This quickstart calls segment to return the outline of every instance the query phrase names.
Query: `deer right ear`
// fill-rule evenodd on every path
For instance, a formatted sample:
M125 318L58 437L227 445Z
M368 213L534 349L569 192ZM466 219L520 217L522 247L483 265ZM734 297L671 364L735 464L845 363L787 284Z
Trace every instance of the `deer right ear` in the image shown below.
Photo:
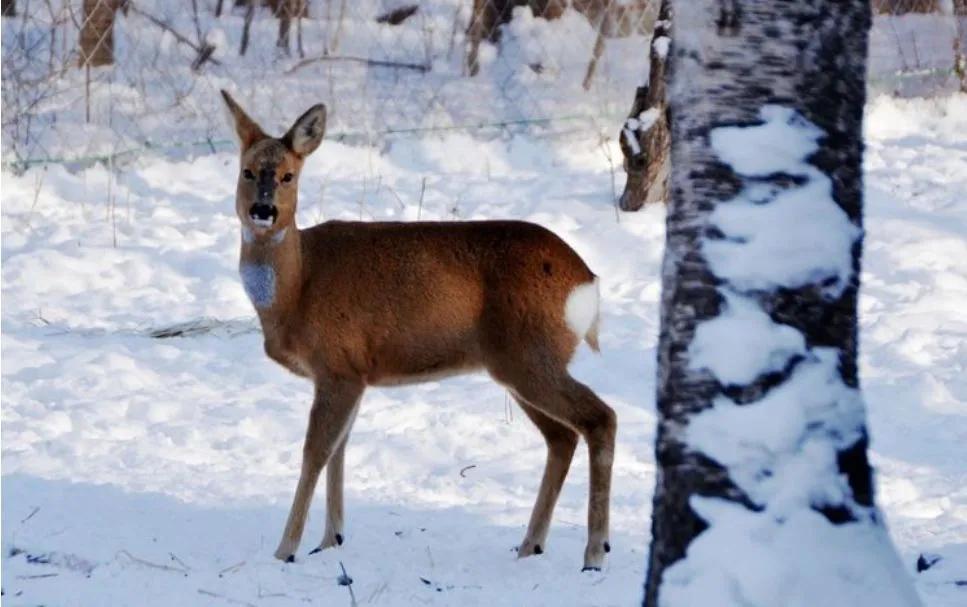
M282 141L297 155L304 158L314 151L320 144L325 133L327 116L327 111L324 104L316 104L298 118L288 132L283 136Z
M220 90L221 94L226 104L228 110L230 125L234 127L236 133L239 140L242 153L252 145L257 142L268 137L257 123L251 119L226 90Z

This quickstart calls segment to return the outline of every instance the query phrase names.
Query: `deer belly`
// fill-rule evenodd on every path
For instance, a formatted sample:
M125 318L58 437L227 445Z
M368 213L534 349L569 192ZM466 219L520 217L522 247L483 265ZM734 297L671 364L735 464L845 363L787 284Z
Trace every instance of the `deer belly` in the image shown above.
M475 371L481 368L480 358L474 347L463 350L431 353L423 352L417 353L401 351L387 354L379 357L367 377L367 383L376 386L394 386L426 382Z

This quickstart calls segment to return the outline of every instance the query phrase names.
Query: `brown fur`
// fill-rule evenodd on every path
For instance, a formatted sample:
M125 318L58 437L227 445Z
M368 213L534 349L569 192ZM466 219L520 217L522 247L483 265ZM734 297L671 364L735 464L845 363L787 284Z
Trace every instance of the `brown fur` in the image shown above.
M347 437L365 386L424 381L429 378L484 369L513 394L548 442L548 461L531 522L518 554L525 556L542 551L553 509L580 434L588 441L591 459L591 495L589 505L589 540L585 555L585 567L600 568L607 547L608 507L615 428L615 414L592 391L569 376L566 367L582 337L597 348L597 319L584 337L570 330L564 317L565 303L574 289L595 279L593 273L570 247L546 228L520 221L377 223L331 221L299 231L295 225L297 182L305 154L316 148L322 132L306 138L303 120L325 118L321 105L306 113L282 139L271 139L225 94L243 146L236 209L248 238L243 238L240 263L272 268L276 280L273 301L258 309L268 356L293 372L311 379L317 386L303 453L303 468L289 520L276 556L291 559L301 538L311 497L322 468L327 464L327 529L320 549L341 543L343 454ZM259 228L248 215L257 195L255 181L244 177L244 171L275 171L274 204L279 216L270 228ZM295 176L287 183L282 179L288 172Z

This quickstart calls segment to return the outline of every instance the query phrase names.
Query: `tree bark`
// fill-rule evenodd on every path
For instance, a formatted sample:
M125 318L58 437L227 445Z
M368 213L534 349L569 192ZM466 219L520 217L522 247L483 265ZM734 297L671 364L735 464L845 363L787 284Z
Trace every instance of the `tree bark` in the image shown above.
M649 83L638 88L632 108L619 136L627 178L624 190L619 200L619 207L625 211L637 211L647 203L667 200L670 165L670 145L668 107L666 96L666 65L671 43L672 11L671 0L662 0L651 43Z
M83 67L95 67L114 64L113 30L116 11L118 4L117 0L83 0L84 20L82 24L80 39L80 58L79 65Z
M250 34L251 24L253 20L256 6L256 0L242 0L245 4L245 12L239 52L240 56L244 56L246 54L250 38Z
M857 301L862 243L862 122L870 6L868 0L793 2L781 0L675 0L670 62L671 194L667 217L659 348L657 474L644 605L915 605L919 602L888 538L874 501L864 413L857 375Z
M267 3L278 20L279 24L277 43L277 47L281 49L286 55L290 55L290 37L291 27L293 19L301 19L307 15L308 9L308 0L267 0ZM299 46L300 56L304 55L300 37Z
M967 0L953 0L953 18L955 21L955 37L953 45L954 57L954 72L959 81L961 92L967 93Z

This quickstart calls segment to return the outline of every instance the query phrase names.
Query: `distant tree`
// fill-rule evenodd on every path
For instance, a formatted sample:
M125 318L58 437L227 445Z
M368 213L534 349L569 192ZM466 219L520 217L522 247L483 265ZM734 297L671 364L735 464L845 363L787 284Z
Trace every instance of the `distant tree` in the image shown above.
M627 175L626 185L619 201L620 209L627 211L637 211L646 203L666 201L668 192L670 148L668 110L666 95L666 64L671 42L672 13L671 0L662 0L651 43L649 81L646 85L638 88L628 118L625 122L619 135L619 141L625 159L624 164Z
M953 0L952 4L953 12L953 17L956 23L954 42L954 71L959 80L961 91L967 93L967 47L967 13L967 0Z
M515 7L529 7L535 17L551 20L560 18L566 10L572 9L583 15L597 31L597 37L584 81L584 89L588 89L598 60L604 51L604 38L626 36L640 31L644 23L643 16L651 0L472 0L471 17L467 32L468 47L466 63L469 75L476 75L479 69L479 46L485 39L495 44L499 42L502 24L510 23Z
M892 14L896 15L910 13L928 13L937 12L939 5L943 0L871 0L871 2L874 13L883 14Z
M671 195L667 217L659 353L657 476L644 602L648 606L723 605L764 606L911 606L919 603L875 507L865 419L857 369L857 302L862 244L862 130L870 0L675 0L669 95L671 130Z
M303 17L307 16L308 0L266 0L268 4L279 21L279 26L277 42L277 47L283 50L287 56L290 52L290 37L291 25L294 18L300 21ZM304 52L302 47L301 34L298 40L298 49L300 56L304 56Z
M81 25L80 44L80 58L79 65L83 67L94 67L113 64L114 60L113 30L116 11L123 4L124 0L83 0L83 21Z

